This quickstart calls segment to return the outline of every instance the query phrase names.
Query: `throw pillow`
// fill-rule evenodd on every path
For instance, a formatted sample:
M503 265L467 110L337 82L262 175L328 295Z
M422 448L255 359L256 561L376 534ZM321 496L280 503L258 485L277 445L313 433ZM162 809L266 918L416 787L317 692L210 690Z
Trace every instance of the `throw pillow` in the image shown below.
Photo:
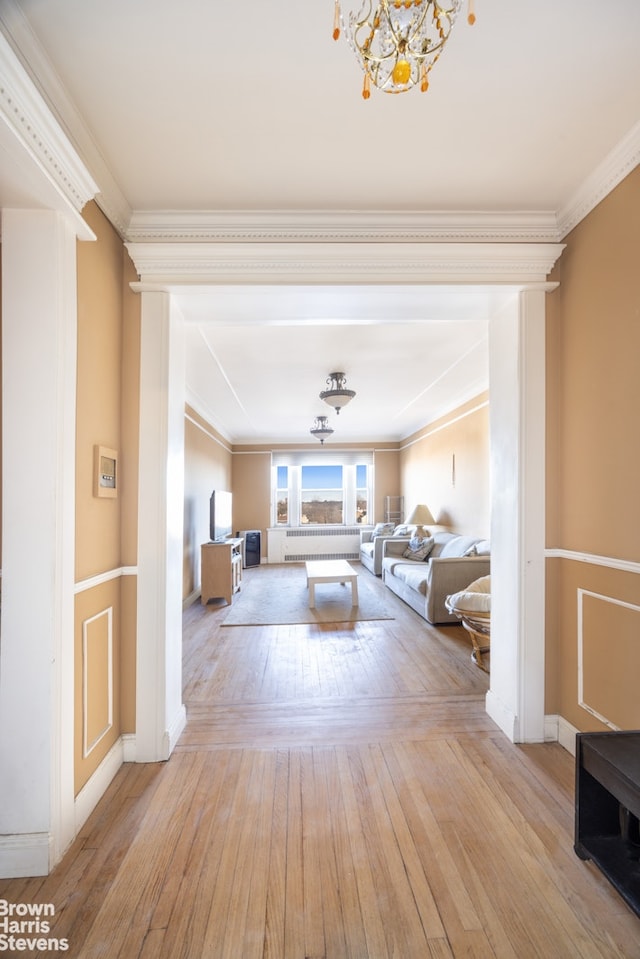
M423 561L427 559L433 547L434 543L433 537L424 538L422 537L412 537L403 553L403 557L416 561Z
M372 532L372 538L378 536L388 536L392 535L394 528L393 523L377 523Z
M405 536L409 535L409 526L405 524L401 524L397 526L393 532L393 536Z

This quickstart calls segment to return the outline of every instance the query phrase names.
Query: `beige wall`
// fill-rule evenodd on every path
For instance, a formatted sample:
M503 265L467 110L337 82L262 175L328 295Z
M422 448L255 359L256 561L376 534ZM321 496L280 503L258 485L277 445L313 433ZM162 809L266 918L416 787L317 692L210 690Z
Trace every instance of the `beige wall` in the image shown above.
M81 789L122 733L135 731L135 649L136 627L135 576L123 575L124 567L136 564L139 337L139 300L128 287L135 274L121 240L94 203L88 205L83 214L97 237L96 242L78 243L78 351L76 441L76 581L80 586L76 599L75 713L76 717L75 768L76 792ZM118 495L114 499L94 496L94 447L98 444L118 451ZM92 577L107 577L108 582L92 585ZM91 748L86 750L87 729Z
M271 457L270 452L262 450L254 452L234 452L232 466L233 514L234 530L249 529L257 529L261 531L261 554L266 557L267 551L266 530L271 524Z
M581 731L607 728L589 709L621 728L640 727L640 701L628 678L640 676L640 576L634 567L639 561L640 497L640 445L636 442L640 391L637 360L640 355L640 303L637 275L640 246L637 226L640 221L640 167L636 169L566 237L567 246L553 276L561 285L548 299L547 362L547 547L561 552L547 563L547 713L558 714ZM578 665L583 669L582 706L578 682ZM581 562L576 554L584 554L594 562Z
M213 489L232 490L231 469L231 449L224 439L188 405L185 411L185 487L184 520L183 585L183 600L191 599L200 586L200 545L209 541L209 500Z
M489 407L488 394L484 394L423 429L403 443L400 455L401 482L407 516L418 503L427 504L437 524L444 525L459 533L486 537L490 536Z
M368 517L370 523L383 522L385 517L384 503L387 496L402 496L402 490L400 472L400 450L396 449L376 449L374 456L374 495L373 509ZM406 502L405 504L405 516L406 514Z

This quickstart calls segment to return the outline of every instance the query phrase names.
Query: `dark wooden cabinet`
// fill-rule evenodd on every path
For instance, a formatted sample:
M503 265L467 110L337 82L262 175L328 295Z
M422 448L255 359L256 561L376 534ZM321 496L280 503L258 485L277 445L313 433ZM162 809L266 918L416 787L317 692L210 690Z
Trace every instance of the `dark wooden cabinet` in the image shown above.
M586 860L591 860L611 882L633 911L640 917L640 731L622 731L578 734L576 740L575 848L577 855Z

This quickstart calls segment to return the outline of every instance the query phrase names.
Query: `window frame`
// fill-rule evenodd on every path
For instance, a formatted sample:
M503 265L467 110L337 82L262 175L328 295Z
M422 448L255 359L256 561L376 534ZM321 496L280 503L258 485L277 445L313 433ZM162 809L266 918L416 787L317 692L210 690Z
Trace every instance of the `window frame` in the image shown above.
M296 528L308 528L321 529L325 527L368 525L371 521L367 519L373 499L373 464L371 455L367 450L361 457L351 451L343 457L336 455L329 460L319 456L292 457L288 463L283 455L272 461L271 491L272 511L272 526L279 529ZM303 489L302 484L302 466L340 466L342 470L342 521L324 524L316 522L302 522ZM286 524L278 521L278 501L283 498L285 493L288 504L288 516ZM358 517L358 507L359 495L362 491L365 495L367 506L364 525ZM277 484L282 475L278 472L284 465L287 469L287 488ZM357 485L359 478L358 471L361 467L365 469L366 486Z

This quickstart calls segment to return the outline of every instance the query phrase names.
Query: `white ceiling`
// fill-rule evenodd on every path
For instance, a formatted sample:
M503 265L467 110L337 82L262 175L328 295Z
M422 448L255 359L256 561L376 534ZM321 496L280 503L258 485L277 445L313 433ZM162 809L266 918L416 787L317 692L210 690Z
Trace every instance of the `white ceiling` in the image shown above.
M640 3L636 0L520 0L476 0L477 23L471 28L462 16L433 72L429 92L387 96L375 90L367 103L360 96L362 74L345 40L332 41L333 1L193 0L0 0L0 25L97 182L100 202L126 238L143 217L161 211L174 224L201 210L236 218L296 216L296 223L364 216L458 214L458 221L492 212L562 223L584 187L640 121ZM344 370L357 398L333 422L336 439L399 439L487 386L487 321L493 309L514 293L508 290L343 286L246 287L236 284L180 293L180 305L188 325L188 384L190 399L233 441L306 441L313 416L331 412L316 398L331 370ZM4 202L42 202L4 140L0 144L0 196Z

